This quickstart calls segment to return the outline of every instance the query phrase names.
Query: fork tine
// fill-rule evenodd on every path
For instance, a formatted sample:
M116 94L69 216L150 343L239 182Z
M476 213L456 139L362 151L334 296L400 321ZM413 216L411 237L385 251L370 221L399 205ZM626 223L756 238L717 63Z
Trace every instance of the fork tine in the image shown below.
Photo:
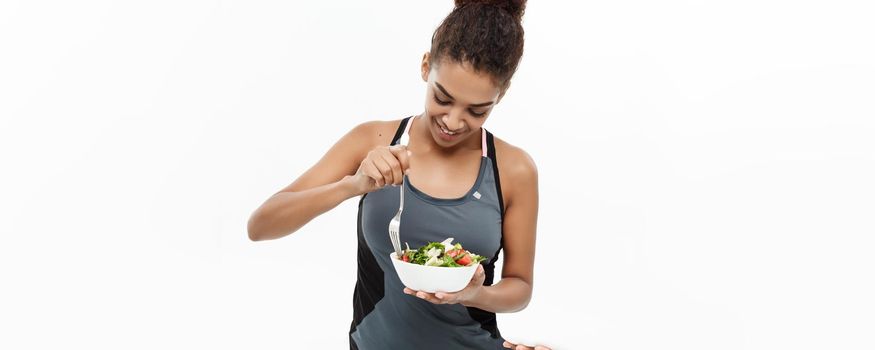
M396 226L400 226L398 220L397 222L394 217L390 222L389 229L389 234L391 242L396 253L396 256L400 256L401 253L400 248L400 239L398 230Z

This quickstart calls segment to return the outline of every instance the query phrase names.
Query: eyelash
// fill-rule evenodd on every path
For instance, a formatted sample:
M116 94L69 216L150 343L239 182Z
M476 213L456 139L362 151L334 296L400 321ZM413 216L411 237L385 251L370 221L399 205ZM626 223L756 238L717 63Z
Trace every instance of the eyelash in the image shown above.
M440 100L435 94L434 98L435 102L440 105L445 106L451 104L451 102L450 101L446 101ZM468 111L472 116L476 117L480 117L484 116L487 112L480 113L476 113L469 109Z
M434 99L439 105L445 106L450 104L452 102L440 100L435 94Z

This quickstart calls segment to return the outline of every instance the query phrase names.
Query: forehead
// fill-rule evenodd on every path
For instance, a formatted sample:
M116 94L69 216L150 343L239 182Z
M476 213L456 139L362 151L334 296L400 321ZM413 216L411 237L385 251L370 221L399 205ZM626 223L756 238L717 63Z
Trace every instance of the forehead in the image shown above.
M478 103L492 101L499 95L500 90L493 81L492 77L485 73L474 71L470 64L454 62L447 60L442 60L439 64L435 65L433 71L433 79L447 90L455 99L473 103Z

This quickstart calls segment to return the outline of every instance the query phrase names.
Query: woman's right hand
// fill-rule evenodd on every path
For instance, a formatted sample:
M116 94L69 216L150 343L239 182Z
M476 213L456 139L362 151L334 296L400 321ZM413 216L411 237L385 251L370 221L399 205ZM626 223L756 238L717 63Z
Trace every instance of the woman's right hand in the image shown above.
M388 185L401 185L404 174L409 170L409 161L410 153L405 145L395 145L393 146L380 146L370 151L362 161L355 174L350 178L357 190L357 194L363 194L374 191Z

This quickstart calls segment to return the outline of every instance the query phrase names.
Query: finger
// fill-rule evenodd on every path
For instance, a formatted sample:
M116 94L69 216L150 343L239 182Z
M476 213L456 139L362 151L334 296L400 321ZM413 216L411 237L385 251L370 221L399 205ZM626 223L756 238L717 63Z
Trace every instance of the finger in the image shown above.
M452 293L436 292L438 293L434 293L434 297L439 300L440 300L444 303L450 304L454 304L457 303L458 295L458 293Z
M406 172L409 168L409 159L412 153L407 148L407 146L403 145L397 145L389 147L390 152L392 153L399 162L403 171Z
M517 350L533 350L532 348L523 344L516 344L505 340L503 345L507 348Z
M444 304L442 303L444 302L439 299L435 298L433 294L420 291L416 293L416 296L421 299L428 301L435 304Z
M430 301L430 297L429 293L421 292L422 291L417 291L415 294L415 296L421 299L428 301Z
M395 185L401 184L402 176L402 170L401 165L399 162L391 152L381 152L381 157L382 155L384 161L390 166L392 174L392 184L397 184Z
M410 289L405 287L403 291L406 294L426 300L428 300L430 296L433 299L435 299L431 293L422 292L417 290Z
M541 345L537 345L534 349L535 350L552 350L549 347Z
M382 155L375 155L373 160L375 165L379 170L383 178L383 184L385 185L389 184L394 183L393 178L391 166L385 159L383 159Z
M374 181L376 187L383 187L384 183L383 177L379 170L376 166L372 161L367 161L363 163L363 167L362 169L365 174Z

